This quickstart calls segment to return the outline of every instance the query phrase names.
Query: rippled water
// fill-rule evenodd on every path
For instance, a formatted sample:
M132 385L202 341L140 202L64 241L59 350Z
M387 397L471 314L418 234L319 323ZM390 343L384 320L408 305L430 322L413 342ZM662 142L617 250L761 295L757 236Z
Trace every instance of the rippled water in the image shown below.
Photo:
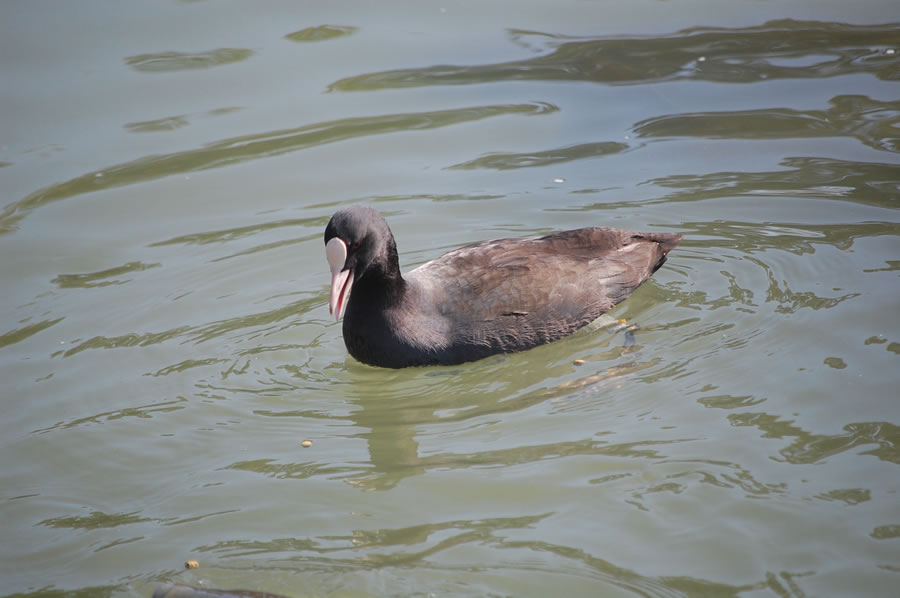
M889 2L821 5L695 2L523 3L389 6L352 3L237 5L197 2L130 6L11 3L0 6L2 85L0 248L0 376L4 408L0 436L0 593L10 596L149 596L159 582L274 592L285 596L552 595L892 596L900 583L900 212L900 11ZM639 324L634 347L612 329L589 331L531 351L451 368L374 369L350 359L328 310L322 229L338 206L374 204L391 222L405 270L468 242L599 224L688 235L663 269L611 315Z

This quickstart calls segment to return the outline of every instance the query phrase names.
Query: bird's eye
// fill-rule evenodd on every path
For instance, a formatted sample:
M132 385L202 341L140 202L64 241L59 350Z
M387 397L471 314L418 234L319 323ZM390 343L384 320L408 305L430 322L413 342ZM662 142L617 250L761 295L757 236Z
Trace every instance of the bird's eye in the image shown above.
M360 245L360 242L358 241L354 241L351 246L353 250L359 249Z

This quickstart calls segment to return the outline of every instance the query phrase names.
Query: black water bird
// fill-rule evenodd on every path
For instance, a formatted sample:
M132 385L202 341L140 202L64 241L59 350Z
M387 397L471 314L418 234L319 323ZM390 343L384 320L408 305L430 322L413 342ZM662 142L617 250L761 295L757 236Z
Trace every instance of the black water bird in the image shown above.
M678 245L684 235L663 233L639 233L599 227L563 231L542 237L490 240L458 248L401 276L395 240L384 218L371 207L353 206L334 213L323 235L332 276L328 311L338 319L343 316L343 337L349 353L362 363L391 368L431 365L450 365L476 360L495 354L521 351L562 338L597 319L627 297L664 264L668 253Z

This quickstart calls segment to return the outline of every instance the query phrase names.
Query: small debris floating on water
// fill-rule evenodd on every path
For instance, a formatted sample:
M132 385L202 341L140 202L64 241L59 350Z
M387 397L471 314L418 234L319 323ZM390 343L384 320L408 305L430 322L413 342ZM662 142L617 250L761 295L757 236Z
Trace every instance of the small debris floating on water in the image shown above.
M573 362L574 365L579 366L584 364L585 362L585 360L581 359L575 359Z
M312 446L312 441L307 439L302 441L301 444L302 447L307 448Z
M199 562L196 560L187 560L185 563L185 568L190 569L195 569L200 567Z

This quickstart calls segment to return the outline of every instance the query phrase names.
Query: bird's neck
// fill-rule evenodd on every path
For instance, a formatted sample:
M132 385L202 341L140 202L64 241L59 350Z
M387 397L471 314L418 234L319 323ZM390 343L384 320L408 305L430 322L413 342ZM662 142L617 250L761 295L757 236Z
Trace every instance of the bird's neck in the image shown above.
M353 291L350 297L358 297L371 305L384 306L396 305L402 300L406 287L406 282L400 274L399 268L394 269L386 268L379 264L373 264L367 270L364 276L354 284Z
M386 246L382 257L370 264L361 278L355 282L351 299L356 296L370 305L384 308L401 304L406 290L406 282L401 275L398 255L395 243L392 237L388 237Z

